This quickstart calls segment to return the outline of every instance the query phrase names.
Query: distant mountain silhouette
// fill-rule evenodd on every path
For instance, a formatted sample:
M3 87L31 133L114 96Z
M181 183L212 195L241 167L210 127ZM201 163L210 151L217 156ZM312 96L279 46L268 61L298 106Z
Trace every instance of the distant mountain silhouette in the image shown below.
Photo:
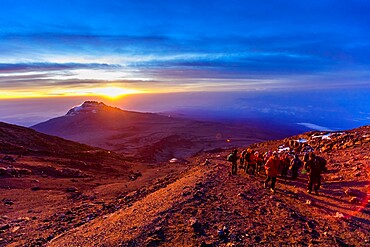
M108 106L102 102L91 101L87 101L82 104L74 107L68 111L66 115L48 120L48 121L32 126L33 129L47 134L54 135L75 141L98 147L115 151L131 156L140 157L145 160L156 161L165 161L174 157L179 158L184 158L203 150L207 150L217 148L225 148L253 143L259 141L284 137L284 134L275 129L264 129L255 125L227 125L220 123L200 121L166 115L150 113L143 113L123 110L115 107Z

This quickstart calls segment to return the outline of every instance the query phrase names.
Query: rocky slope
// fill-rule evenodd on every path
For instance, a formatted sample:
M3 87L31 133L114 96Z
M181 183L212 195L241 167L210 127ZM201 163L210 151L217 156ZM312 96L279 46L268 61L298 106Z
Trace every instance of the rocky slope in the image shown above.
M225 159L231 150L217 150L201 153L189 160L189 164L178 163L156 166L132 180L120 181L96 176L78 188L82 195L67 199L61 194L53 200L61 200L63 206L56 211L45 212L41 209L36 207L20 209L16 198L2 198L7 216L0 219L0 244L12 246L208 246L370 246L370 210L369 206L370 172L369 154L370 144L368 137L370 133L369 126L356 129L339 134L331 134L329 139L327 133L312 132L278 141L255 144L250 147L262 152L266 150L312 148L328 161L328 172L324 174L323 185L319 195L306 194L307 177L302 173L296 181L278 178L275 195L263 188L264 174L250 175L241 171L235 176L230 175L230 165ZM51 205L50 193L45 195L45 205ZM13 205L3 199L12 199ZM333 148L323 150L326 145Z
M159 165L137 163L119 154L40 133L30 129L0 122L0 246L42 246L55 235L67 231L85 223L96 217L104 215L118 208L117 199L158 179L180 171L186 167L174 167L170 169L168 164Z
M92 151L98 149L85 145L70 141L57 137L47 135L33 130L28 128L10 124L0 122L0 153L20 154L18 155L27 154L43 154L41 153L48 154L63 155L70 154L78 152L85 152Z
M370 245L369 175L369 126L342 133L343 142L335 138L324 138L311 144L316 149L320 149L332 142L334 149L320 154L328 160L328 173L324 175L323 184L320 195L306 194L307 178L302 173L297 181L279 178L277 184L277 192L273 195L261 185L265 175L252 176L240 171L237 176L230 175L230 166L224 159L229 152L204 154L193 159L193 167L186 171L173 182L144 197L126 201L121 209L61 235L50 241L49 246L86 246L90 245L109 246L270 246L364 246ZM308 140L319 133L308 133L294 138L254 145L254 149L261 150L275 148L304 137ZM207 158L210 162L202 163Z

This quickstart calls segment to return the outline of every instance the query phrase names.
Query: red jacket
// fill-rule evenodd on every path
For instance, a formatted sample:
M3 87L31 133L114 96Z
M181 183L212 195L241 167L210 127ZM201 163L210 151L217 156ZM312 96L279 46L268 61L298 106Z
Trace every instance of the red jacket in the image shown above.
M276 177L278 175L278 171L280 163L280 162L279 158L273 156L269 158L265 165L266 173L268 176L272 177Z

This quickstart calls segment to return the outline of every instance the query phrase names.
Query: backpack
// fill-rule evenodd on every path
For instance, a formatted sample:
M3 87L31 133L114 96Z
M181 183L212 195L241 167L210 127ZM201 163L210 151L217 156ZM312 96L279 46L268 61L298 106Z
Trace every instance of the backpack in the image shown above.
M233 158L234 154L232 153L230 153L227 157L227 161L232 162L233 160Z
M300 168L302 165L302 161L298 159L293 159L292 161L289 169L296 168Z
M251 160L250 159L251 153L249 152L248 151L245 155L245 161L250 162Z
M316 159L319 164L321 171L322 172L326 172L328 170L326 166L327 162L325 159L319 156L317 156Z
M307 162L309 159L309 153L305 153L304 156L303 161Z

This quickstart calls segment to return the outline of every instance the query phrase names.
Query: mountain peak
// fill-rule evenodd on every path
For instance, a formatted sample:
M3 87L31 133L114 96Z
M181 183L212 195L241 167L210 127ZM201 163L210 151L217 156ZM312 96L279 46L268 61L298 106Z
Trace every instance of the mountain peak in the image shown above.
M67 116L75 116L75 115L83 113L83 114L88 113L96 113L100 111L104 110L108 108L114 108L112 107L111 107L102 102L94 101L86 101L81 104L76 106L75 106L68 111L66 115Z

